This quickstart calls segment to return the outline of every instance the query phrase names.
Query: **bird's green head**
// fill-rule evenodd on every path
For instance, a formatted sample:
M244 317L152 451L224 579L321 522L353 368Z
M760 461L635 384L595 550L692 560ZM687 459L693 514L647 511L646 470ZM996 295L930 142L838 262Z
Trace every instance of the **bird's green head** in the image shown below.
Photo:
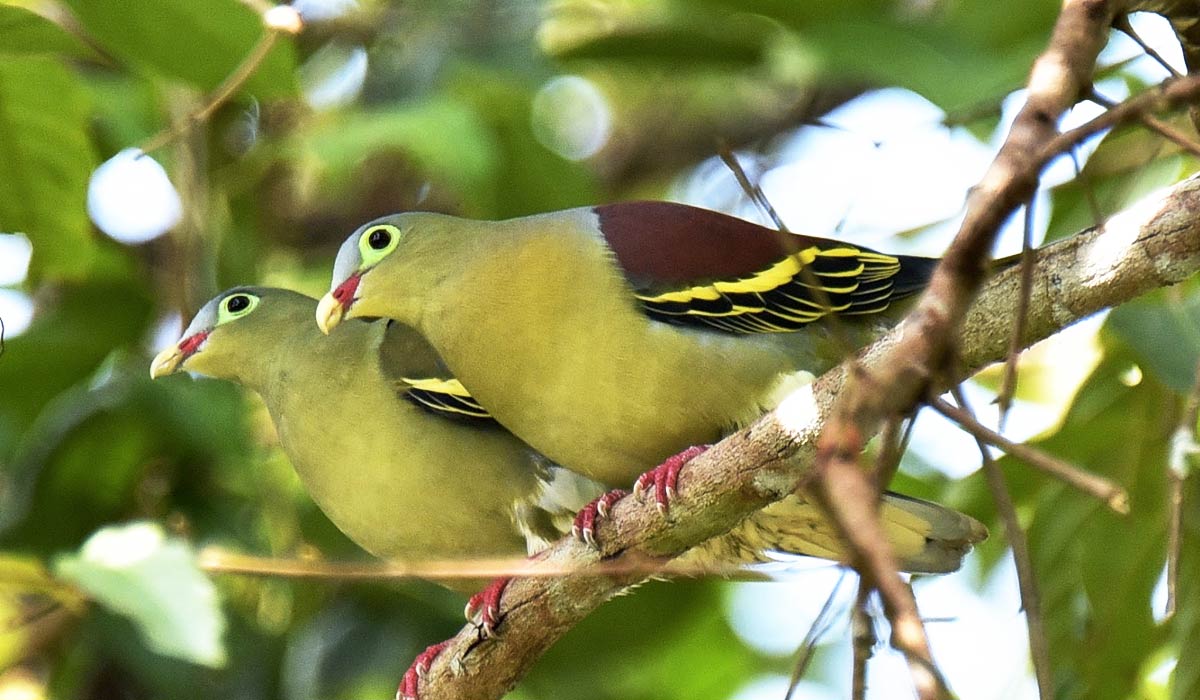
M300 322L312 309L313 299L285 290L256 287L235 287L216 296L201 308L186 329L178 342L159 353L152 362L150 372L152 379L167 375L182 369L216 377L240 380L242 375L253 363L253 358L264 353L265 345L279 341L279 330L272 326L286 326L289 316L293 323Z
M415 324L420 302L420 292L428 288L437 272L444 267L441 259L448 253L443 248L458 237L443 235L468 228L455 225L465 220L444 215L420 212L411 212L380 218L358 228L343 243L336 256L330 292L321 299L316 312L317 325L327 334L345 318L362 317L388 317Z

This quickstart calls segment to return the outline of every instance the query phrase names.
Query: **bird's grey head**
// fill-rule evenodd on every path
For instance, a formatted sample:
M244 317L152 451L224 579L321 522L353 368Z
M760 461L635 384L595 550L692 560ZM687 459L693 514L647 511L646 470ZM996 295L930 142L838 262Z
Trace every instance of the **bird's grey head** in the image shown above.
M394 318L416 326L424 293L429 291L432 281L443 267L441 258L454 253L449 249L458 237L442 235L454 229L453 222L465 221L444 215L421 212L410 212L380 218L359 227L344 241L337 254L329 293L322 298L317 311L317 324L328 334L343 318L364 316Z
M213 376L237 380L253 362L256 355L270 353L271 336L278 336L278 329L272 327L275 322L286 323L288 317L299 323L309 313L314 303L312 299L287 290L241 286L222 292L202 306L185 330L180 340L160 353L152 362L151 377L159 377L183 369ZM247 323L242 320L252 315L259 323Z

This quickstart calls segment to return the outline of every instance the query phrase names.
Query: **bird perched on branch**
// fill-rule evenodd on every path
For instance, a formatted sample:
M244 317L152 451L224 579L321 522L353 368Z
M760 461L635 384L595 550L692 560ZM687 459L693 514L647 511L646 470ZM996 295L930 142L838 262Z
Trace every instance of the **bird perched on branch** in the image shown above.
M650 490L664 513L675 492L682 465L712 442L777 405L786 395L897 321L895 302L925 287L936 259L887 255L841 242L783 233L716 212L667 202L636 202L562 211L503 221L477 221L430 213L405 213L378 219L352 233L338 251L330 292L321 299L315 319L327 334L346 317L374 316L398 319L419 329L477 401L500 423L555 462L617 489L637 478L635 491ZM933 529L955 534L928 540L955 543L924 570L953 571L970 545L987 535L980 523L956 513ZM593 542L597 522L624 491L614 490L581 510L574 530ZM754 517L810 505L794 495ZM500 588L488 588L487 609L498 608ZM839 323L815 323L834 315Z
M895 302L924 288L937 261L931 258L887 255L842 242L783 233L716 212L668 202L635 202L569 210L497 222L469 220L431 213L405 213L378 219L356 230L338 250L330 293L321 300L316 321L327 334L343 317L374 316L394 318L418 327L473 396L503 425L551 459L600 482L618 487L688 447L710 443L772 408L794 388L829 368L899 319ZM666 503L680 459L639 483L654 486L660 503Z
M178 342L158 355L151 365L152 378L186 370L238 382L261 394L277 428L281 444L316 503L351 539L378 556L395 559L437 560L521 555L538 551L570 528L572 514L603 490L605 486L546 461L492 420L446 369L433 349L412 329L394 321L348 321L334 338L324 339L312 322L317 300L286 290L241 286L218 295L200 310ZM747 520L726 536L715 538L673 563L670 571L693 574L715 569L726 573L777 551L843 560L846 553L835 531L814 505L790 497ZM887 493L882 506L886 532L906 568L920 573L955 570L981 527L976 521L935 504ZM495 625L504 579L499 579L468 603L468 617L479 617L486 631ZM417 675L442 649L436 644L419 657L401 684L402 695L416 695ZM478 581L440 581L457 590L470 590Z
M150 376L159 377L183 370L238 382L260 394L275 424L282 446L312 498L341 530L366 550L382 558L420 560L496 557L538 551L569 529L574 512L602 488L584 478L550 464L490 418L454 380L419 334L398 322L354 322L336 339L324 339L311 322L317 300L288 290L260 287L238 287L220 294L201 308L179 342L154 358ZM446 581L452 587L469 590L478 584Z
M281 444L313 500L348 537L371 553L388 560L430 561L515 557L540 551L570 528L575 511L604 490L599 484L550 464L488 417L444 368L434 351L409 327L391 321L349 323L338 339L324 339L311 322L317 300L291 291L261 287L237 287L215 297L202 307L177 343L153 358L150 373L155 378L185 370L237 382L260 394L277 429ZM441 650L436 644L420 656L405 676L403 689L416 687L416 676ZM460 592L478 591L484 578L452 578L437 581ZM479 613L480 597L468 602L468 618Z

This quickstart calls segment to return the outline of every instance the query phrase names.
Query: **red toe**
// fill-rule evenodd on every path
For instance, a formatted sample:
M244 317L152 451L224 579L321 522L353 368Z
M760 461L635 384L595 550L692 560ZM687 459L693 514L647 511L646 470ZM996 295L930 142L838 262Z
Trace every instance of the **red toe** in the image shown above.
M616 489L606 493L584 506L576 515L572 529L573 536L594 548L598 548L598 544L595 536L599 521L607 517L612 505L627 495L627 491Z
M469 620L478 622L482 627L484 636L489 637L493 636L500 619L500 602L505 589L511 581L511 577L497 577L485 589L471 597L467 604L465 612L466 616Z
M668 510L670 503L677 491L679 475L684 465L708 449L708 445L691 446L690 448L670 457L657 467L648 471L640 476L635 485L634 492L635 496L653 489L658 510L665 515Z
M620 500L628 495L628 491L621 489L615 489L604 494L594 502L599 518L603 518L608 517L611 507Z
M396 700L419 700L419 684L428 672L433 662L451 641L447 640L430 646L416 657L409 669L405 672L396 694Z

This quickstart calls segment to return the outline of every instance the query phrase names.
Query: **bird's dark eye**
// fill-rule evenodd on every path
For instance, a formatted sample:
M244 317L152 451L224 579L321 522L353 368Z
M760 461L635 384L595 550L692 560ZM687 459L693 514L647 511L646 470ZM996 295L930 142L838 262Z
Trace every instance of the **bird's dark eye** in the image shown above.
M391 241L391 235L386 229L378 228L369 233L367 242L370 247L375 250L381 250L387 247Z
M249 306L250 302L249 298L244 295L236 295L228 299L226 303L226 309L231 313L236 313L245 309Z

